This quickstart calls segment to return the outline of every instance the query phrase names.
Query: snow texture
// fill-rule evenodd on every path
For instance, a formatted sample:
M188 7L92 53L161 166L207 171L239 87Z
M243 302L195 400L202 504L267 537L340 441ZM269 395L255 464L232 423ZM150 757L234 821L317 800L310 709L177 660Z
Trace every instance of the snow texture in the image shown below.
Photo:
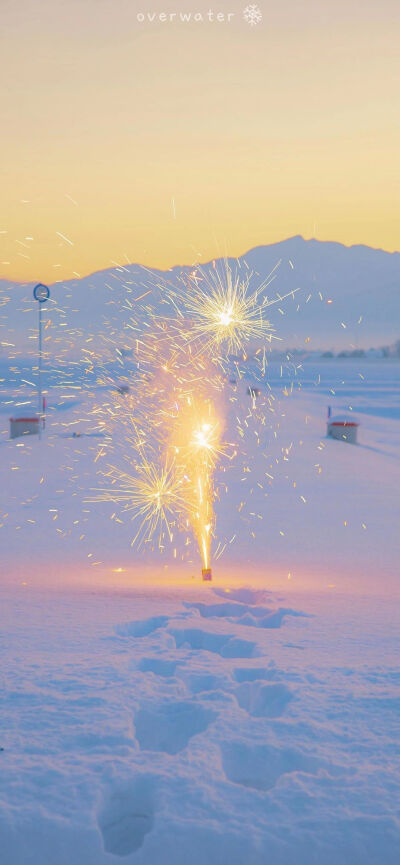
M396 865L400 853L398 752L399 676L395 666L396 618L391 600L309 593L287 597L292 609L307 610L309 616L287 616L277 628L258 628L255 643L246 638L255 628L238 620L232 637L231 608L211 589L187 589L191 606L184 630L177 625L189 607L179 588L154 591L142 587L125 591L8 589L2 611L2 633L9 650L2 663L4 682L0 835L3 860L6 865L99 864L122 860L133 865L203 862L296 865L316 862ZM258 618L257 589L244 588L247 608ZM213 611L204 630L198 628L198 603ZM253 650L224 653L223 647L235 640ZM129 609L134 617L132 630L125 622ZM153 629L161 616L164 625Z
M206 865L397 865L400 859L398 607L399 515L399 368L394 364L363 364L346 368L326 364L319 385L314 365L304 366L302 390L280 398L280 449L267 428L260 448L268 449L275 479L261 491L257 484L266 462L255 456L251 474L232 476L230 495L217 501L218 530L222 537L238 536L215 565L212 585L200 584L198 563L175 560L172 551L155 560L130 549L131 525L110 520L113 504L86 505L83 491L97 484L92 436L71 437L74 430L88 431L80 394L71 406L53 405L44 440L7 441L8 393L5 398L0 459L6 480L2 488L0 535L3 585L0 615L2 688L0 775L0 844L2 865ZM359 447L325 439L325 406L329 399L340 412L350 405L362 416ZM238 412L245 408L246 382L238 393ZM283 388L278 371L271 370L272 387ZM283 444L291 457L277 462Z

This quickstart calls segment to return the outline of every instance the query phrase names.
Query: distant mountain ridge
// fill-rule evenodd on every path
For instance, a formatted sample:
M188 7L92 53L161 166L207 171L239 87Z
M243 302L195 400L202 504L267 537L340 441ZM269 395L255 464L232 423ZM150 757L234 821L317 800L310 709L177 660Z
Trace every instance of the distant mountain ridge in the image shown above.
M391 253L361 245L347 247L338 243L304 239L299 235L277 243L256 247L237 259L227 259L231 267L241 266L243 272L254 271L254 286L263 279L279 264L275 278L268 291L270 299L299 288L294 297L271 307L271 320L281 341L280 345L302 348L344 350L394 343L400 336L400 253ZM144 290L149 292L145 302L162 311L160 300L162 293L154 287L156 282L177 285L180 274L189 276L195 266L177 266L165 271L153 270L138 264L130 264L99 271L85 278L55 283L51 287L51 300L45 305L44 318L50 319L47 344L50 354L57 356L80 352L89 339L95 346L105 331L116 342L126 340L129 335L124 329L129 316L126 303L127 298L134 304ZM18 354L32 348L37 326L37 306L32 297L33 283L25 284L0 280L0 329L1 357L14 351ZM205 274L211 273L215 264L211 261L200 265ZM216 267L223 267L222 259L216 259Z

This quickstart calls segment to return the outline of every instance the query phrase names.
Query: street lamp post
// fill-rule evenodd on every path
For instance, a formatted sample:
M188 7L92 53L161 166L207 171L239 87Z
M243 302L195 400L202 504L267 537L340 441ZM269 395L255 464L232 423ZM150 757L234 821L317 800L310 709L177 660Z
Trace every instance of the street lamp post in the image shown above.
M45 285L40 283L35 286L33 292L33 296L38 302L39 317L38 336L38 347L39 351L38 370L38 403L39 439L41 439L42 425L42 415L43 411L42 400L42 304L48 300L50 296L49 288Z

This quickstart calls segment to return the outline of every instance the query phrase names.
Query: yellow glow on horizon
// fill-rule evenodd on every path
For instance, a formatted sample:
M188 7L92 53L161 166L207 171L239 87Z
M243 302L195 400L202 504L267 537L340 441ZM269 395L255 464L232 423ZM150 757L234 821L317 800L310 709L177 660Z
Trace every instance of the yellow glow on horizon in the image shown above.
M336 0L332 2L283 0L277 8L263 7L264 23L250 29L238 14L232 24L188 25L137 25L137 5L130 0L100 1L21 0L2 9L1 79L3 83L0 230L0 278L51 283L78 278L98 270L134 262L162 269L181 264L201 263L223 255L240 256L253 247L297 235L351 244L362 243L392 251L400 248L397 177L400 131L395 119L399 109L399 66L396 23L400 18L399 0L360 6L359 0ZM185 0L184 9L199 9L197 0ZM162 0L152 0L152 10L163 11Z

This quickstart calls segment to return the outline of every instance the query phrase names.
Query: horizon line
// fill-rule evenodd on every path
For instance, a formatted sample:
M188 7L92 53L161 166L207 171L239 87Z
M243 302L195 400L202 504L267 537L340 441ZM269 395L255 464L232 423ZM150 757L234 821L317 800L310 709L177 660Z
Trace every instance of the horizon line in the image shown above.
M256 250L277 246L295 240L300 240L307 244L314 243L325 245L335 245L349 250L359 248L366 249L373 252L379 252L389 255L400 255L400 250L388 250L381 247L375 247L362 243L346 244L340 241L330 240L321 240L315 237L306 238L300 234L295 234L272 243L258 244L248 249L239 255L222 255L211 258L203 262L178 263L166 268L162 268L141 264L138 260L123 264L114 263L109 267L104 267L85 273L78 277L57 280L43 284L50 286L73 282L78 282L101 273L105 273L119 269L126 270L132 267L139 267L146 270L165 274L177 269L182 269L190 267L204 267L215 261L222 261L243 259L250 253ZM28 287L42 282L40 278L24 281L0 275L0 282L6 282Z

